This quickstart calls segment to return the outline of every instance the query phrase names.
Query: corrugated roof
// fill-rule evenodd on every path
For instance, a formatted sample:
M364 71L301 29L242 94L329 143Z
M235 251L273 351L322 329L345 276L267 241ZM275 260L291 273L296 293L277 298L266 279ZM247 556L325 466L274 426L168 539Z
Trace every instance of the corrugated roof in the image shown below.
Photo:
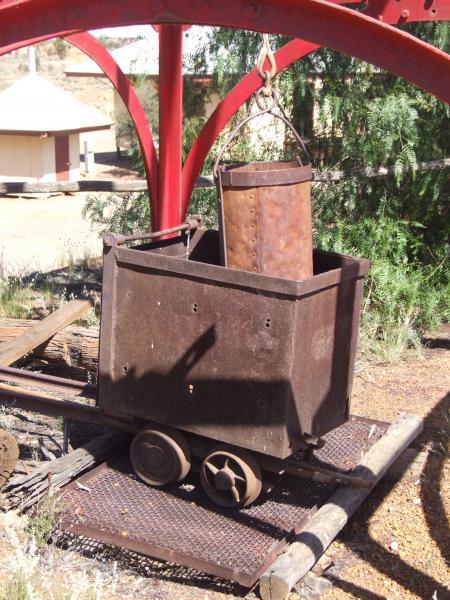
M108 128L113 124L111 119L102 114L78 100L67 92L36 75L28 75L0 93L0 133L26 133L43 134L48 133L85 131Z
M131 75L138 76L142 75L149 76L157 76L159 72L159 42L157 33L152 27L147 37L112 51L111 54L123 72L127 75ZM200 47L206 43L207 28L195 26L184 32L183 37L183 54L185 59L197 51ZM65 75L70 76L102 76L105 74L93 60L89 59L71 66L65 68ZM185 74L189 74L190 70L185 66L183 70Z

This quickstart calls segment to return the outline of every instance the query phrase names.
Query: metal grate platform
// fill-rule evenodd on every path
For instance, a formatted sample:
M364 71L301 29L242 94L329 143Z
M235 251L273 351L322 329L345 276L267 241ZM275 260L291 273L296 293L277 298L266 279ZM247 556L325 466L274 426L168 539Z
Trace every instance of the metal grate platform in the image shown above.
M121 457L110 464L104 463L77 480L83 487L74 482L64 489L62 530L81 535L157 558L173 562L237 582L245 586L252 586L289 541L291 536L301 530L315 511L333 493L335 486L322 484L290 476L280 476L272 494L261 497L252 507L236 511L221 509L210 503L202 491L195 474L190 475L182 485L166 489L154 489L136 479L127 457ZM314 461L322 465L345 471L354 467L363 454L386 430L386 424L353 417L349 422L325 436L326 445L314 453Z

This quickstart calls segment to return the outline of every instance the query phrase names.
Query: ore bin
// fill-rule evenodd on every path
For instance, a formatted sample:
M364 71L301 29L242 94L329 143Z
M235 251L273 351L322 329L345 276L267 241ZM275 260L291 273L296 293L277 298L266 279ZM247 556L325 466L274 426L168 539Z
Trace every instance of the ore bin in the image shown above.
M369 266L368 260L317 250L313 253L313 276L303 282L221 267L219 232L200 228L189 234L183 233L171 239L127 247L110 240L104 250L103 296L100 340L98 405L107 413L119 415L144 424L149 421L281 459L290 456L301 447L304 434L318 437L344 423L348 416L360 314L363 280Z

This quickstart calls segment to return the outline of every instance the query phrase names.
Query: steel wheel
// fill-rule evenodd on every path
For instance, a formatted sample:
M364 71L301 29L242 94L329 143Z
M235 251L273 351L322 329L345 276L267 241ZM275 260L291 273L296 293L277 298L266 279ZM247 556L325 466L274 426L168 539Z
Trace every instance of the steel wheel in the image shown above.
M0 429L0 488L4 485L14 471L19 455L19 449L18 444L14 436L8 432Z
M222 507L233 508L249 506L260 494L262 485L261 470L257 461L252 455L244 450L224 447L217 447L204 459L201 470L201 483L205 492L212 501Z
M145 429L135 436L130 447L130 456L133 467L139 478L153 486L161 486L171 483L180 482L188 474L191 464L189 445L181 432L168 428L159 427Z

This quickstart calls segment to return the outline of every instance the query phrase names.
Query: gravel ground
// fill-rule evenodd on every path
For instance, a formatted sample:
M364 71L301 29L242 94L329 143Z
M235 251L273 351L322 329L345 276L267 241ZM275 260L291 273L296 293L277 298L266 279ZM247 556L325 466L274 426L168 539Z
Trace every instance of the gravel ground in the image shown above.
M370 600L414 598L436 600L450 599L448 562L450 558L450 539L448 527L450 508L450 470L447 455L450 426L449 414L450 402L450 327L445 327L432 342L432 347L424 351L421 358L408 358L392 365L378 365L369 367L355 378L352 412L370 417L392 421L400 412L407 411L417 413L425 418L424 431L415 445L428 453L422 476L414 481L400 481L397 485L381 484L376 488L327 553L340 568L333 578L335 585L322 599L359 598Z
M425 416L425 429L415 445L428 456L422 475L410 481L406 479L394 484L382 483L373 492L326 554L324 577L333 582L334 586L319 597L324 599L359 598L366 600L415 598L437 600L449 598L447 561L450 547L447 525L449 510L449 464L446 457L449 428L450 350L450 326L442 330L420 357L410 356L394 364L367 366L355 376L352 412L369 417L391 421L404 410ZM110 599L128 598L133 599L228 600L245 597L247 590L177 567L142 558L135 554L103 547L88 547L74 540L65 540L63 546L75 551L67 551L51 546L38 554L35 581L46 580L46 593L37 585L36 598L56 597L63 597L64 586L70 580L71 589L82 590L73 600ZM28 542L20 542L27 519L9 513L0 516L0 578L11 574L11 564L31 564ZM27 421L10 422L9 427L19 426L24 439L33 438L33 429ZM47 421L38 416L35 433L42 433ZM300 596L293 591L289 600L297 600ZM83 595L81 581L90 594Z

